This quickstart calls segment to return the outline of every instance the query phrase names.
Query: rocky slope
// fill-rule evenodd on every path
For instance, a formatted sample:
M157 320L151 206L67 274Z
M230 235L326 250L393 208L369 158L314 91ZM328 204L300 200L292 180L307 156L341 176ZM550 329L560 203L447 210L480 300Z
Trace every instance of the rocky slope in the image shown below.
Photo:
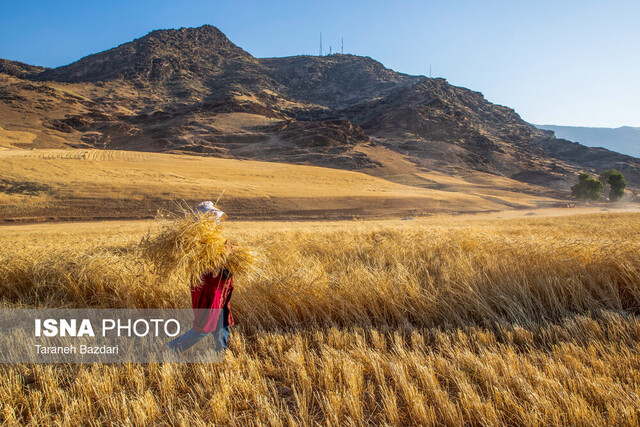
M214 26L174 30L159 30L104 52L88 56L66 66L49 69L3 60L0 64L0 124L5 130L33 132L34 139L13 146L78 146L175 152L309 164L350 169L383 170L390 165L381 160L399 154L415 166L415 171L436 170L459 175L474 170L566 191L580 171L594 172L611 166L623 171L631 184L640 184L640 160L602 149L593 149L555 138L552 132L541 130L523 121L514 110L488 102L481 93L448 84L445 80L396 73L371 58L346 55L256 58L231 42ZM372 149L378 150L376 160L371 156Z
M8 75L25 78L35 76L42 73L44 71L48 69L44 67L35 66L16 61L9 60L0 58L0 72Z

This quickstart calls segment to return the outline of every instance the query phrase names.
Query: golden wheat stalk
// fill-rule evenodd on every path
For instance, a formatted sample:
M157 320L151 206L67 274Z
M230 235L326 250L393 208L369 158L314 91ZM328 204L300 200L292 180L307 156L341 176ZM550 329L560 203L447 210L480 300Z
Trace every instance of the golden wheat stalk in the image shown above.
M258 252L241 245L234 245L232 253L228 254L226 246L228 239L221 226L213 215L207 213L203 214L195 214L185 210L180 217L176 217L170 224L164 226L158 234L147 234L142 240L139 247L143 258L150 263L156 274L165 279L176 278L182 281L186 281L191 285L196 285L203 274L209 271L216 271L224 266L234 275L255 277L260 271L260 256Z

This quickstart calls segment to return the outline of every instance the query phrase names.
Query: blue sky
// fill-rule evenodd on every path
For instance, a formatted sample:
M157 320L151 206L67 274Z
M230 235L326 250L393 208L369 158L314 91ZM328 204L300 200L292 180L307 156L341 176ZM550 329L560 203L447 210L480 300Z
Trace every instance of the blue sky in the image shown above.
M0 57L50 67L67 64L89 54L105 50L143 35L154 29L188 27L209 24L217 26L235 43L257 57L318 54L319 32L323 32L325 49L339 50L340 39L344 38L345 52L373 57L392 69L406 73L428 75L431 64L434 76L444 77L451 83L483 92L490 101L512 107L526 120L534 123L585 126L640 126L640 1L549 0L383 1L224 1L110 0L105 2L32 0L18 2L3 0L0 18Z

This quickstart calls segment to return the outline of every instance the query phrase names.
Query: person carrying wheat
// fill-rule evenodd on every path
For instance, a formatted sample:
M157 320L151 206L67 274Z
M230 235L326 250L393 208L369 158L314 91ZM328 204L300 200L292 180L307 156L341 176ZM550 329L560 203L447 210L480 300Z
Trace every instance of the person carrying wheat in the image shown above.
M185 351L209 335L213 335L215 342L215 351L227 350L230 331L230 327L234 326L234 320L230 308L230 302L233 290L233 274L223 265L215 269L208 270L201 275L196 285L191 287L192 306L194 313L193 327L184 334L169 342L166 346L177 351ZM194 210L196 220L203 215L209 215L214 218L216 224L226 219L227 215L221 210L216 208L211 201L199 203ZM225 243L225 249L227 256L234 250L228 239Z

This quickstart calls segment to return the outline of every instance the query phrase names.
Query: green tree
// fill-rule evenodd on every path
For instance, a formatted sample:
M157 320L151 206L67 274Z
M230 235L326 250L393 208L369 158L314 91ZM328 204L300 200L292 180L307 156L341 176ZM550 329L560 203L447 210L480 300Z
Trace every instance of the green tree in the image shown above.
M626 181L622 173L615 169L607 169L601 173L600 178L601 182L609 185L609 200L613 202L619 200L623 197L626 186Z
M602 182L589 176L586 172L582 174L580 174L578 183L571 187L572 194L576 199L583 200L598 200L600 199L603 186Z
M619 172L615 169L608 169L601 172L599 179L603 184L607 184L608 182L609 176L614 172Z

